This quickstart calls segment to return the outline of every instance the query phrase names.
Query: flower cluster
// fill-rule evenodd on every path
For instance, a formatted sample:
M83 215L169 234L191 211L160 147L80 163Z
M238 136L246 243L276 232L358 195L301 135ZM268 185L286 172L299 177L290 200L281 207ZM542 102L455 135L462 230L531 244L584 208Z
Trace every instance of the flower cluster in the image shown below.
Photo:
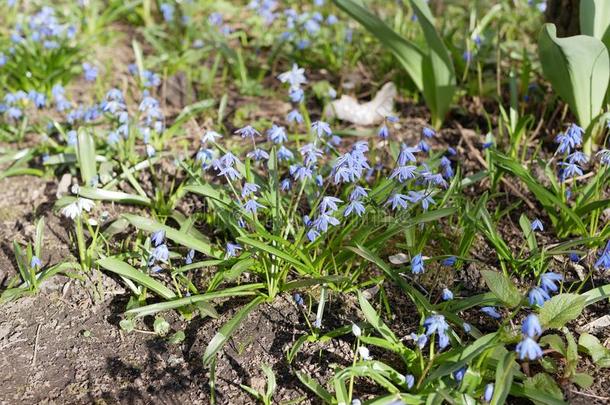
M542 306L544 302L550 299L550 294L554 292L558 291L558 287L555 283L563 280L563 276L560 274L552 272L547 272L540 276L540 281L539 286L533 288L529 291L528 296L529 304L533 306Z
M520 343L516 347L516 351L521 361L522 360L526 359L531 360L535 360L542 357L542 350L535 340L542 333L542 329L537 316L534 314L529 314L522 324L522 331L523 337Z

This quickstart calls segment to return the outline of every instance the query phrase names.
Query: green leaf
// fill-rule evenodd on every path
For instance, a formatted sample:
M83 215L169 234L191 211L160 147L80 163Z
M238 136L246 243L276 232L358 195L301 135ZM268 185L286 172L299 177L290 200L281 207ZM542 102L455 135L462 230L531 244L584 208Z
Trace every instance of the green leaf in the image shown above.
M151 202L149 198L138 195L129 194L123 192L90 187L79 187L79 194L83 197L94 200L98 200L116 202L124 204L129 204L150 206Z
M331 394L321 385L313 378L307 374L297 370L296 374L299 380L308 388L313 392L327 404L333 403L333 398Z
M84 185L91 185L97 174L95 144L93 136L88 130L83 127L78 129L76 150L77 154L77 159L80 167L81 179Z
M545 24L539 36L539 55L545 77L551 82L553 88L570 107L573 113L577 116L580 126L586 129L596 116L600 113L608 86L610 71L610 58L606 47L598 38L582 35L565 38L557 38L555 25L551 24Z
M278 258L280 258L293 265L297 268L307 271L308 269L306 265L294 257L284 251L269 245L263 242L250 238L250 237L243 236L236 239L245 245L248 245L256 249L267 253Z
M589 388L594 382L594 381L593 377L587 374L583 373L576 373L571 377L571 381L576 384L585 389Z
M591 357L595 364L599 367L607 368L610 367L610 350L600 343L598 338L590 334L586 333L582 333L579 338L578 344L584 348Z
M424 88L423 77L423 66L424 52L413 43L403 38L380 19L371 13L353 0L333 0L337 6L361 24L372 34L386 47L390 50L410 76L417 88L422 92Z
M152 233L160 230L164 230L167 238L179 244L215 258L221 258L223 254L219 249L214 246L207 240L196 238L192 235L175 229L148 218L130 214L121 215L137 228L146 232Z
M545 373L539 373L534 376L526 379L524 382L524 387L530 392L535 392L540 393L536 396L547 397L563 403L563 393L553 378L549 375ZM535 404L552 404L555 402L538 401L530 397Z
M164 285L143 272L138 270L126 263L114 257L106 257L108 258L101 259L96 262L97 264L105 269L128 279L134 281L143 286L156 293L165 299L171 299L175 297L175 293Z
M507 352L500 363L498 363L495 375L495 384L493 396L490 404L495 405L504 404L511 388L515 372L518 371L518 366L515 361L516 355L514 352Z
M524 236L525 236L529 249L532 251L536 250L538 247L534 230L531 227L531 223L525 214L521 214L519 221L520 226Z
M423 60L423 92L426 103L431 111L433 126L439 127L449 108L455 93L455 72L450 55L435 27L434 18L426 2L422 0L410 0L411 5L424 34L428 46L428 50L426 56Z
M522 296L520 292L508 277L499 272L490 270L483 270L481 273L489 289L503 302L508 306L512 308L517 306L521 302Z
M211 365L218 351L223 347L226 342L235 331L241 323L256 306L263 302L265 298L263 296L259 296L243 307L236 313L232 319L222 326L222 327L211 340L208 345L203 356L203 364L207 367Z
M182 343L185 339L185 335L184 331L180 330L171 335L168 340L168 343L173 344L178 344Z
M602 41L606 46L610 48L610 2L607 0L580 0L580 8L579 13L581 33L590 36L594 37Z
M156 334L162 336L164 336L169 332L170 328L170 324L162 317L156 317L154 322L153 324L153 328Z
M575 294L566 293L554 296L549 301L545 302L539 313L540 321L545 328L561 328L568 322L578 317L581 313L585 305L585 297Z
M398 339L388 326L381 320L379 316L375 310L364 296L359 290L358 292L358 299L362 310L366 320L372 326L381 334L383 338L390 342L394 345L402 345Z
M267 389L265 394L266 398L270 400L272 397L275 391L277 386L276 383L276 379L273 371L271 367L267 365L263 364L261 367L266 377L267 381Z
M605 299L610 298L610 284L594 288L582 294L586 301L586 306L591 305L595 303Z

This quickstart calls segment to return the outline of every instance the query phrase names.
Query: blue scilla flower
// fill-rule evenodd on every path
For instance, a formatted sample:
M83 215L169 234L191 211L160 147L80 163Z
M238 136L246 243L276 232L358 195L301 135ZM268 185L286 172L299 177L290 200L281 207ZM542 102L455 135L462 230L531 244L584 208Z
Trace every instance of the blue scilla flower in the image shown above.
M417 148L421 151L425 153L429 152L430 148L430 147L425 140L422 139L418 144Z
M173 21L174 17L174 8L172 4L166 3L164 3L160 5L160 10L163 16L163 18L165 22L169 22Z
M578 263L580 260L580 256L576 253L573 252L569 254L569 259L574 263Z
M429 209L429 206L435 204L435 202L432 197L420 191L409 191L407 198L408 201L414 204L421 202L423 210L426 211Z
M557 291L558 287L554 282L559 282L563 280L563 276L560 274L552 272L547 272L540 276L540 287L548 293Z
M490 383L486 385L484 392L483 398L485 402L490 402L493 396L494 390L494 384L492 383Z
M163 244L160 244L153 249L151 253L151 259L149 263L151 262L158 261L166 263L169 259L169 251L167 245Z
M335 15L331 14L327 16L326 23L329 25L333 25L337 23L338 21L337 17Z
M432 129L428 127L424 127L422 130L422 136L426 138L433 138L436 134L436 132Z
M284 127L273 124L272 128L267 131L267 135L270 141L276 144L280 144L286 142L287 140L287 136Z
M407 207L407 196L404 195L399 193L395 193L390 196L384 205L385 206L391 205L391 210L396 210L397 208L406 209Z
M575 151L568 156L568 162L571 163L575 163L581 165L588 163L589 159L588 155L580 151Z
M304 162L307 166L316 166L318 158L322 156L322 151L316 147L314 143L308 143L300 148L300 152L303 158Z
M277 151L277 157L279 161L288 161L294 159L294 155L292 151L289 150L289 149L282 145Z
M340 224L340 221L336 218L326 213L320 213L317 217L313 222L313 227L320 232L324 233L327 232L329 226L336 226Z
M142 73L143 86L146 87L157 87L160 85L161 81L160 76L157 74L153 72L148 70L144 70Z
M46 96L42 93L32 90L28 93L28 99L32 101L36 107L40 109L45 107L46 103Z
M606 270L610 269L610 242L609 240L606 246L597 260L594 265L595 269L599 269Z
M467 50L465 51L464 51L462 55L462 59L466 62L470 62L471 61L473 57L473 53L471 51Z
M367 190L360 186L355 186L351 193L349 197L350 201L354 201L368 196Z
M442 291L442 295L441 296L444 301L448 301L453 299L454 297L452 291L446 288L445 287Z
M76 146L77 144L77 132L74 130L69 130L67 134L67 144L70 146Z
M331 196L327 196L323 197L320 203L319 208L321 212L326 212L330 213L334 212L338 210L338 208L337 204L339 204L343 202L343 201L335 197Z
M447 157L443 156L440 161L440 165L442 169L442 171L443 177L447 179L451 179L454 175L451 162Z
M189 265L192 264L194 259L195 253L194 249L190 249L185 257L185 264Z
M7 116L12 119L15 120L17 120L21 118L23 114L21 109L17 107L14 106L10 106L6 111Z
M410 180L415 178L417 174L417 167L412 165L408 165L404 166L399 166L393 170L389 178L392 179L396 178L400 183L402 183L407 180Z
M313 173L312 174L312 169L307 166L299 165L291 165L289 171L290 171L290 175L297 181L304 181L311 178Z
M237 179L241 179L242 176L240 172L233 167L232 166L229 166L221 168L218 174L218 176L225 176L232 181L236 180Z
M165 236L165 232L162 228L161 230L156 231L152 234L151 239L155 246L159 246L160 245L164 242Z
M255 148L247 154L247 157L249 157L255 160L255 161L268 160L270 157L268 153L264 150L260 148Z
M293 296L294 301L298 306L302 307L305 305L304 302L304 301L301 295L297 293L296 292Z
M261 135L256 129L249 125L246 125L246 126L239 129L234 132L239 135L243 138L253 138L257 137Z
M464 322L462 326L465 333L470 333L472 331L472 327L469 323L465 322Z
M387 139L389 136L389 130L387 126L386 125L382 125L379 129L378 134L379 138L383 139Z
M501 317L500 313L493 307L488 306L480 308L480 311L489 316L495 319L500 319Z
M575 163L564 162L560 162L559 165L561 167L559 177L561 181L565 181L566 179L578 176L582 176L583 172L581 168Z
M452 373L453 377L458 383L462 381L467 371L467 367L465 366Z
M98 75L98 71L97 67L94 66L86 62L82 64L83 71L85 80L89 82L91 82L95 81Z
M456 256L450 256L446 258L440 263L444 266L450 267L456 264L457 258Z
M417 160L414 154L420 151L417 147L407 147L407 146L403 144L397 160L399 166L404 166L409 162L414 162Z
M244 205L244 211L249 214L253 214L253 215L257 213L258 209L265 208L264 206L253 199L249 199L251 200L246 201Z
M606 165L610 165L610 150L608 149L602 149L602 150L596 153L596 155L599 159L602 164Z
M531 230L534 231L538 230L539 231L543 231L544 229L542 221L540 219L536 218L531 224Z
M555 142L559 144L557 151L560 153L569 153L582 143L582 135L584 134L584 130L575 124L571 124L567 131L561 133L556 137Z
M241 245L234 243L228 242L225 249L227 257L235 257L242 249Z
M42 267L42 263L40 259L37 256L33 255L30 262L30 267L31 269L40 268Z
M360 218L366 209L363 203L359 200L353 200L348 203L344 211L344 216L346 217L352 214L352 213L356 213Z
M247 182L243 185L241 194L242 198L244 198L253 194L257 192L260 188L260 186L256 184Z
M283 178L280 183L280 187L281 191L287 191L291 189L291 184L290 179L286 178Z
M312 228L307 232L307 237L310 242L314 242L320 235L320 234L316 229Z
M315 133L320 139L324 136L330 136L332 135L332 131L329 124L323 121L317 121L313 123L312 122L311 129L312 133Z
M447 149L447 153L451 156L453 156L457 155L457 151L452 147L448 147Z
M529 291L528 296L529 304L533 306L538 305L536 306L540 306L544 305L544 302L550 299L550 297L548 293L543 289L539 287L534 287Z
M197 153L196 156L196 160L206 167L213 160L214 156L214 152L212 149L206 148L200 148Z
M302 84L306 83L307 80L304 74L304 68L299 68L297 64L293 64L292 69L279 75L278 78L282 83L289 83L291 87L298 87Z
M411 270L413 274L420 274L424 272L424 263L421 252L412 258L411 263Z
M449 326L445 320L445 316L436 314L430 316L424 320L424 327L426 330L426 335L430 336L435 333L437 334L439 338L438 342L441 349L444 349L449 343L449 339L447 333Z
M156 152L155 148L152 145L148 144L146 146L146 154L148 158L151 158L155 156Z
M404 376L405 383L407 387L407 389L411 389L414 386L415 382L415 378L413 375L409 374L408 374Z
M520 360L524 360L526 359L531 360L535 360L542 357L542 350L536 341L531 338L526 336L521 342L517 344L516 348L516 352L517 352Z
M299 111L295 109L293 109L288 113L286 117L286 121L290 123L296 123L300 124L304 121L303 117Z
M529 314L525 319L522 324L522 333L526 336L532 338L542 335L542 329L538 317L534 314Z
M304 28L308 33L309 34L313 36L317 34L318 33L320 29L320 25L319 24L314 18L307 20L304 25Z
M418 347L420 348L418 349L423 349L427 343L428 341L428 335L424 334L419 335L413 332L410 336Z

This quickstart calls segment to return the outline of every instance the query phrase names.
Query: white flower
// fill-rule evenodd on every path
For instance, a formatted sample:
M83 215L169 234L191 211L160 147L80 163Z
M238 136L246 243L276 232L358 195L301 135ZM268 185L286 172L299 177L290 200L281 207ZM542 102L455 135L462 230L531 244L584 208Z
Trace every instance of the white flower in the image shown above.
M373 358L370 355L368 348L364 346L360 346L362 347L359 347L358 351L360 355L364 360L369 360Z
M297 64L293 64L293 66L291 70L283 73L278 76L278 78L282 83L286 83L286 82L290 83L291 87L295 88L300 86L302 84L307 82L304 73L304 68L299 68Z
M216 141L216 139L222 138L222 135L214 131L209 130L204 133L201 139L201 143L214 142Z
M83 198L78 197L75 201L64 207L61 212L64 216L73 220L77 217L80 216L83 210L90 212L95 205L94 201L89 199Z
M352 324L352 333L357 337L361 336L361 328L356 324Z

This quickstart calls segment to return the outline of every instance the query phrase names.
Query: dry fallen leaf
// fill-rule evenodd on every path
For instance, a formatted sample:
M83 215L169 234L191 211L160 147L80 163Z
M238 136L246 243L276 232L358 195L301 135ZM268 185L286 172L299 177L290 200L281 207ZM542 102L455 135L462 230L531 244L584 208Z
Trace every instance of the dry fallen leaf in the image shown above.
M396 86L391 82L387 82L380 90L370 102L360 103L353 96L344 95L338 100L332 102L324 111L324 115L329 118L337 118L358 125L367 126L380 124L388 116L392 115L394 102L397 93Z

